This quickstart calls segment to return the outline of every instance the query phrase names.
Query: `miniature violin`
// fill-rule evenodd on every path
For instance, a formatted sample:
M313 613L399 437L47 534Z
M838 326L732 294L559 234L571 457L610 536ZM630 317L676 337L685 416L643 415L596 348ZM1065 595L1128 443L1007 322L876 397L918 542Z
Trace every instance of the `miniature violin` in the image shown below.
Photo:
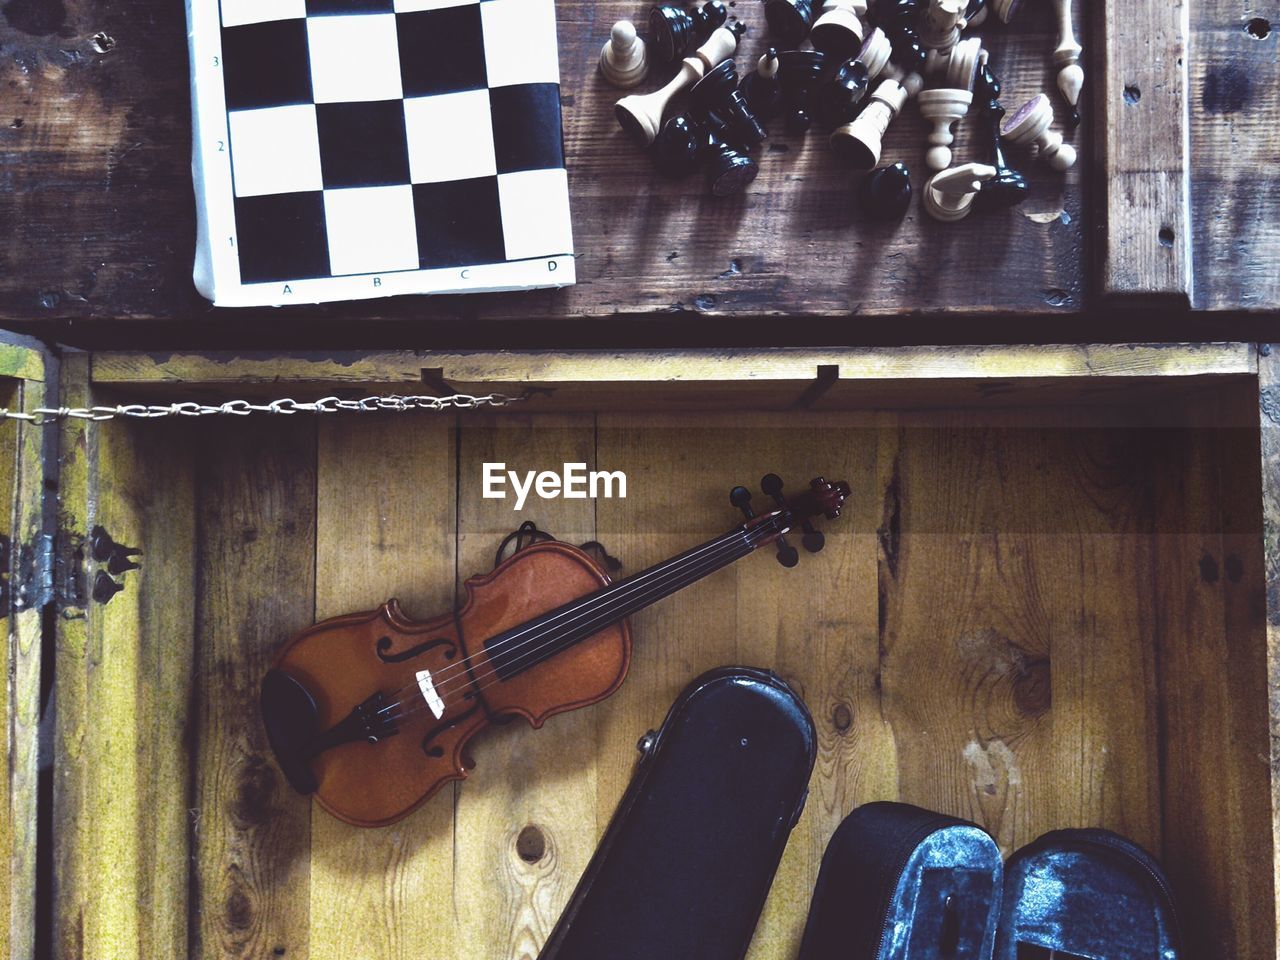
M734 488L729 501L743 512L747 521L717 537L615 584L590 554L560 541L539 542L518 551L488 574L466 581L466 602L456 611L422 623L408 619L394 599L375 611L341 616L314 625L288 642L263 682L261 704L269 742L290 785L303 794L314 794L322 807L345 822L362 826L384 826L405 817L448 782L467 777L463 750L470 739L495 721L520 715L537 729L553 715L596 703L613 693L626 677L631 651L630 615L766 545L776 544L778 561L790 568L798 562L798 552L784 536L796 526L804 530L802 545L811 553L822 549L824 537L809 521L816 516L836 519L850 492L848 484L817 479L800 495L785 500L780 479L771 473L760 484L777 508L756 516L745 487Z

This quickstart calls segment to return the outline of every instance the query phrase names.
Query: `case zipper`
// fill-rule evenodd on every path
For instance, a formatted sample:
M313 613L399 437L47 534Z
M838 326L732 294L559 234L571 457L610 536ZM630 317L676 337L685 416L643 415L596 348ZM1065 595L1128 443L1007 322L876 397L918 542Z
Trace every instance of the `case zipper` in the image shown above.
M900 880L914 853L921 841L942 827L950 825L959 825L970 826L971 824L944 815L940 815L924 822L908 835L903 844L905 852L896 859L892 884L886 888L886 894L882 900L880 912L882 919L880 934L871 957L875 960L879 960L881 952L889 934L890 922L888 914Z

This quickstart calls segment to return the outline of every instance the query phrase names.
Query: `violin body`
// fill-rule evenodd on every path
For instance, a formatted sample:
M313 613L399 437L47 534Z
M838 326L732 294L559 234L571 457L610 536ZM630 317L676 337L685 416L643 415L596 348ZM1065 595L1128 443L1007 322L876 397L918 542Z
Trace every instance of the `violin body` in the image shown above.
M562 542L547 541L524 548L488 574L465 581L466 602L456 611L421 623L408 619L394 599L375 611L342 616L321 622L293 638L279 655L263 689L263 712L272 746L294 788L314 793L321 806L340 819L357 826L384 826L405 817L447 783L466 778L466 744L492 722L521 716L536 728L556 714L593 704L611 695L624 681L630 661L631 635L627 619L607 626L552 658L503 681L497 678L483 642L611 583L607 574L588 553ZM405 691L404 700L415 708L394 718L394 731L382 729L311 752L306 745L350 719L372 691ZM414 686L419 671L429 671L445 705L439 718Z

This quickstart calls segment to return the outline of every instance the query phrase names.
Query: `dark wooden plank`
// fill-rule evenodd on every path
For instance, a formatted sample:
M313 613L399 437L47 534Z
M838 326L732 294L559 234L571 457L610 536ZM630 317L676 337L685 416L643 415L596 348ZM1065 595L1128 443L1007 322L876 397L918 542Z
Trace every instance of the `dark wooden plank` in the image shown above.
M192 954L199 957L308 956L310 934L310 800L291 791L272 759L257 707L260 683L282 641L314 621L316 498L316 423L287 418L279 422L242 420L207 426L197 448L197 519L198 525L196 647L197 651L196 772L192 814L194 819Z
M639 14L633 3L560 1L559 6L563 95L580 283L564 291L376 302L260 314L279 324L281 318L528 319L685 311L701 314L885 314L909 310L1056 313L1080 306L1084 292L1086 206L1077 169L1064 179L1041 164L1019 159L1033 181L1033 198L1019 211L942 228L915 209L900 226L860 223L852 205L852 175L839 167L816 133L803 143L781 135L761 153L762 173L747 196L719 201L707 197L700 177L676 184L659 179L617 128L611 110L618 93L596 77L598 50L615 18ZM157 318L188 322L210 313L190 281L194 228L189 168L190 138L185 25L180 5L151 0L36 0L7 6L0 27L0 74L11 105L0 123L0 217L13 226L0 241L0 319ZM985 29L1011 107L1054 84L1050 56L1057 36L1049 5L1027 5L1017 25ZM884 157L907 161L921 187L926 126L912 105L890 131ZM754 2L737 8L753 29L738 64L748 66L764 46L762 14ZM978 123L960 125L957 158L979 156Z
M1193 40L1190 58L1191 92L1192 200L1195 243L1196 307L1205 309L1263 311L1280 309L1280 178L1275 177L1276 131L1280 116L1280 17L1275 6L1248 0L1198 0L1191 4Z
M1266 635L1269 717L1270 721L1271 819L1271 841L1273 850L1280 849L1280 712L1280 344L1268 344L1259 351L1259 419L1261 435L1261 472L1264 562L1266 598ZM1280 860L1273 863L1273 889L1280 889Z

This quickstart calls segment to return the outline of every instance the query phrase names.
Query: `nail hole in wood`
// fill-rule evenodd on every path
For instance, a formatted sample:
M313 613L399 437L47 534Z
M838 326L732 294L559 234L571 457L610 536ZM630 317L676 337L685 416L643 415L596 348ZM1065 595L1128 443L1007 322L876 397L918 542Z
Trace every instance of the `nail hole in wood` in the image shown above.
M1259 17L1250 20L1245 26L1245 30L1248 35L1254 39L1261 40L1265 39L1270 35L1271 29L1271 24L1267 19Z
M1167 248L1172 248L1175 240L1175 233L1170 227L1164 227L1159 231L1158 238L1160 245Z
M545 854L546 848L545 838L540 828L534 825L529 825L524 828L517 837L516 846L518 856L527 863L533 864L541 860Z
M1126 104L1131 105L1137 104L1141 98L1141 91L1138 86L1130 84L1125 86L1123 92L1123 97Z

